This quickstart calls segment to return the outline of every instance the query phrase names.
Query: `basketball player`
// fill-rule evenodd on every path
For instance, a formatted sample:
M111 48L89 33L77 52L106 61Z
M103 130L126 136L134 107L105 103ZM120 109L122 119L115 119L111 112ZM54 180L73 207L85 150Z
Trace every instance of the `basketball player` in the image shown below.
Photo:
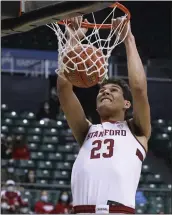
M128 24L129 30L126 38L124 42L127 58L129 84L130 88L124 81L120 80L111 79L103 83L100 88L97 98L97 110L101 119L101 124L94 125L87 120L81 105L73 91L71 83L67 81L63 74L58 77L57 84L59 100L69 125L72 130L74 136L81 147L78 155L73 167L71 181L73 199L74 213L135 213L135 196L138 185L141 172L142 163L145 157L148 148L147 144L151 134L150 109L147 94L147 82L143 66L136 47L135 39L131 31L130 23ZM133 109L133 117L127 121L125 119L127 112L131 107L131 101ZM73 32L72 25L76 25L79 19L76 18L71 20L71 28L68 34L70 40L70 36ZM113 21L114 28L120 22L120 18ZM82 39L84 35L81 32L78 39ZM125 35L127 28L126 26L121 37ZM75 41L69 41L74 45L78 37ZM82 29L82 32L86 33L86 29ZM79 27L78 32L81 30Z

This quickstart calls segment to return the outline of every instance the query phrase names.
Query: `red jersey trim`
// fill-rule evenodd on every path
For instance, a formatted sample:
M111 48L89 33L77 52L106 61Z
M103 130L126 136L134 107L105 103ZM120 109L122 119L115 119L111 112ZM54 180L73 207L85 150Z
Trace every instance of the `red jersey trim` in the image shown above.
M133 133L129 122L127 121L126 121L129 128L134 138L136 139L139 144L140 145L141 145L145 152L145 154L147 154L147 150L146 149L137 138L134 133Z
M119 205L114 206L110 205L109 208L109 213L116 213L131 214L135 214L135 209L122 205L119 206ZM96 207L95 205L77 205L79 206L74 206L73 208L73 212L74 214L81 213L95 213Z

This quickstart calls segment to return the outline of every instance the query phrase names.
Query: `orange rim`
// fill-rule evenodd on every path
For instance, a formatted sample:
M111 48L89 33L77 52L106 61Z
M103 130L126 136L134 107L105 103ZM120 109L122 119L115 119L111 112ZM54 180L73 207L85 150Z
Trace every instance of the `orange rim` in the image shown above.
M92 23L82 22L81 25L82 28L87 28L92 29L96 27L102 29L108 29L112 28L112 24L96 24ZM130 20L131 16L130 11L123 5L117 2L108 7L112 8L116 7L122 11L127 15L126 18L127 18L126 22L128 22ZM64 25L66 23L63 19L63 21L59 21L56 23ZM67 22L67 24L71 23L69 22L71 21Z

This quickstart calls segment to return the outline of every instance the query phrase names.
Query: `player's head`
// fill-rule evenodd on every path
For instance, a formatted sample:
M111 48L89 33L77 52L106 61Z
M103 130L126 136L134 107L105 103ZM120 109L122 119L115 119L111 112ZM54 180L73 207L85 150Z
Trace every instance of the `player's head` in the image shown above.
M126 117L128 112L131 107L132 98L130 89L128 85L124 80L118 79L107 79L109 80L105 80L100 86L99 92L97 96L97 110L99 114L101 119L108 119L119 115L120 113L120 116L124 116L124 120Z

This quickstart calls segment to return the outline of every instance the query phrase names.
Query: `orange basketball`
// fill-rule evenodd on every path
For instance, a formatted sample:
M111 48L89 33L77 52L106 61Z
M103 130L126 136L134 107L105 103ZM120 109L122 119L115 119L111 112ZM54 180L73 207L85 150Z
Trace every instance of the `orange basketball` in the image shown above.
M103 65L105 64L105 58L101 50L100 50L93 46L88 45L84 45L80 46L78 44L74 50L70 51L64 56L63 61L66 65L66 69L64 70L64 74L67 79L75 86L83 88L87 88L95 85L105 77L103 76L102 75L99 79L99 75L98 71L100 71L100 74L102 74L106 71ZM91 75L87 75L87 73L89 74L94 71Z

